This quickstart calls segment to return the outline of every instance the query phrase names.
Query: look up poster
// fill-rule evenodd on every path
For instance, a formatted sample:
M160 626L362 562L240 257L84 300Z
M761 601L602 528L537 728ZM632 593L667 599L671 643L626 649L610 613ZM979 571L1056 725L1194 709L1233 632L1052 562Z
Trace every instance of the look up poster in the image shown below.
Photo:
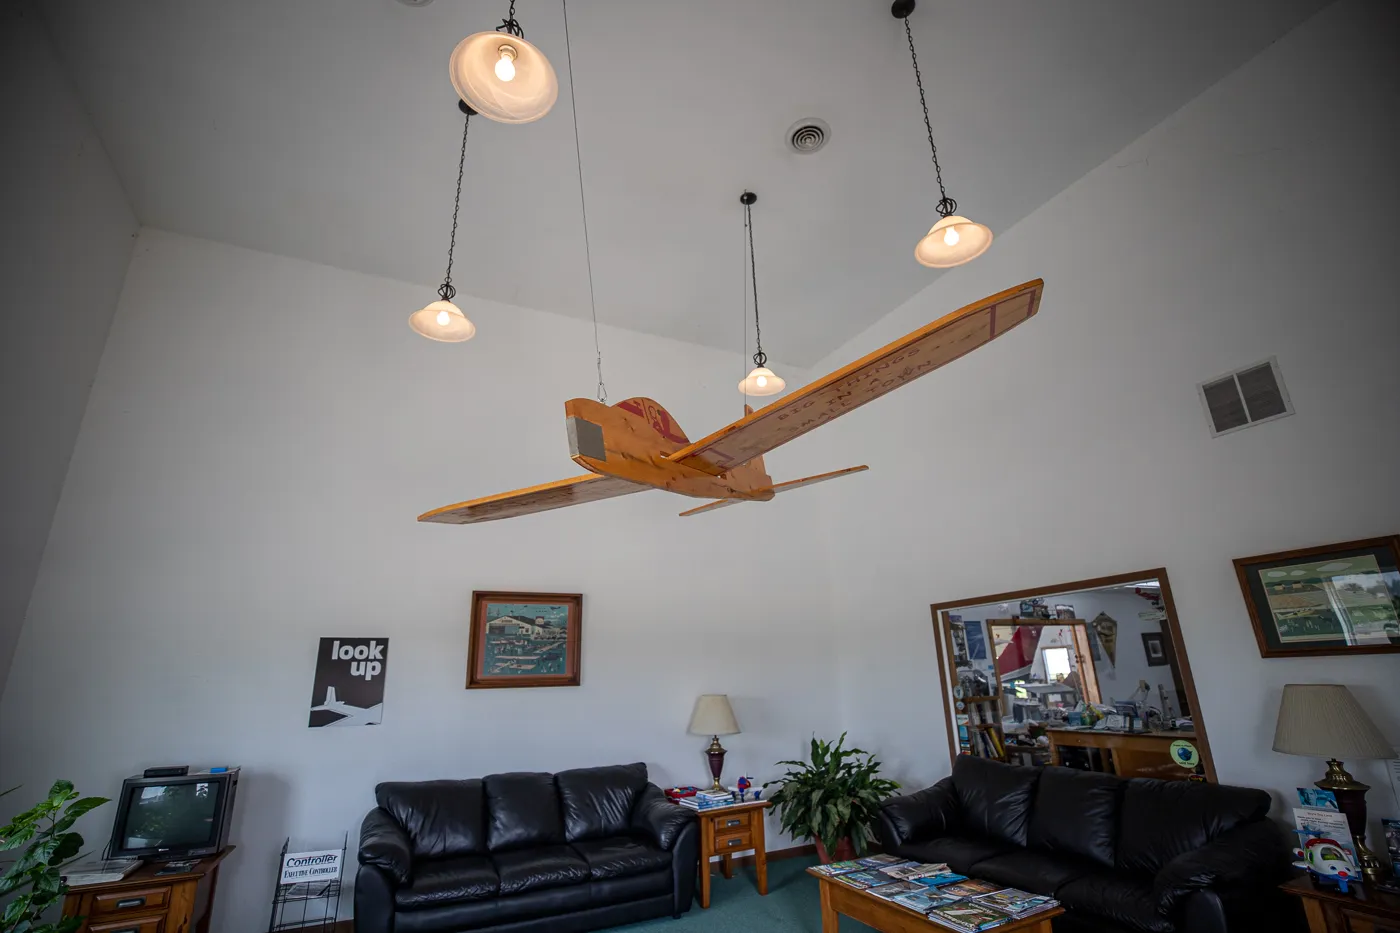
M382 721L385 675L387 664L388 638L322 638L319 645L309 719L309 727L379 725Z

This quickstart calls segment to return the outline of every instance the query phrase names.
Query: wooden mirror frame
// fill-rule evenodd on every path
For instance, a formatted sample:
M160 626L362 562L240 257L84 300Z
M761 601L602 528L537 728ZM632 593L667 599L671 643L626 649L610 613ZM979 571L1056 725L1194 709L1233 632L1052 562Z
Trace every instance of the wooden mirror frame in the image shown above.
M930 604L951 763L959 756L957 734L953 713L949 665L953 654L948 613L959 609L1040 597L1052 597L1155 578L1160 585L1170 654L1178 681L1175 685L1178 693L1189 701L1196 739L1206 780L1216 784L1217 778L1203 714L1188 661L1166 568L1157 568L1121 574ZM1040 620L1053 624L1056 620Z

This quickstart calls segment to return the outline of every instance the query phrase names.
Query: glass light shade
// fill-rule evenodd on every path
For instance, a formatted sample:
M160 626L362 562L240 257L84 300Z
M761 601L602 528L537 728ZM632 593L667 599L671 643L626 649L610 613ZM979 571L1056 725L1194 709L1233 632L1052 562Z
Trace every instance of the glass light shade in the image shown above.
M738 385L739 390L747 395L756 396L765 396L777 394L785 389L785 381L767 368L759 366L753 369Z
M449 301L440 299L434 301L409 316L409 326L417 333L429 339L442 342L463 342L471 339L477 333L474 325L457 306Z
M461 41L451 54L449 69L452 85L461 98L481 115L498 122L514 124L532 122L546 116L558 98L558 80L552 65L540 50L522 38L504 32L490 31L471 35ZM503 56L502 48L507 48L514 75L503 81L502 74L511 74L511 68L496 69Z
M952 215L940 219L917 244L914 252L918 262L925 266L935 268L946 268L961 265L981 255L991 244L993 235L989 228L959 215Z

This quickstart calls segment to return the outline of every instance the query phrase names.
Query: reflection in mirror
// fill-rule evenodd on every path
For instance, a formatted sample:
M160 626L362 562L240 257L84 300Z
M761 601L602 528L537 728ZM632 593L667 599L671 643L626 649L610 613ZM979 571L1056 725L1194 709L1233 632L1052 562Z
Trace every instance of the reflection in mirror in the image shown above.
M1195 698L1164 571L1160 570L933 606L952 755L968 754L1025 764L1057 764L1130 776L1215 780L1203 726L1193 714Z

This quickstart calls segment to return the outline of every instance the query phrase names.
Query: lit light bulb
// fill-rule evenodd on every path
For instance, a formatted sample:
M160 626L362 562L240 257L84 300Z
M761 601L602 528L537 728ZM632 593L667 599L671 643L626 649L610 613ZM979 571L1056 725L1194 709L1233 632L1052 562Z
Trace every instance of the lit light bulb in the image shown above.
M495 74L502 82L511 82L516 75L516 69L513 63L517 53L514 48L508 45L502 45L498 51L500 56L494 67Z
M946 230L943 238L945 245L952 246L958 244L961 238L955 226L949 226Z
M448 311L442 310L437 313L436 320L440 326L445 326L449 324L451 317Z
M766 387L768 382L767 377L763 375L756 376L756 385L760 388Z

